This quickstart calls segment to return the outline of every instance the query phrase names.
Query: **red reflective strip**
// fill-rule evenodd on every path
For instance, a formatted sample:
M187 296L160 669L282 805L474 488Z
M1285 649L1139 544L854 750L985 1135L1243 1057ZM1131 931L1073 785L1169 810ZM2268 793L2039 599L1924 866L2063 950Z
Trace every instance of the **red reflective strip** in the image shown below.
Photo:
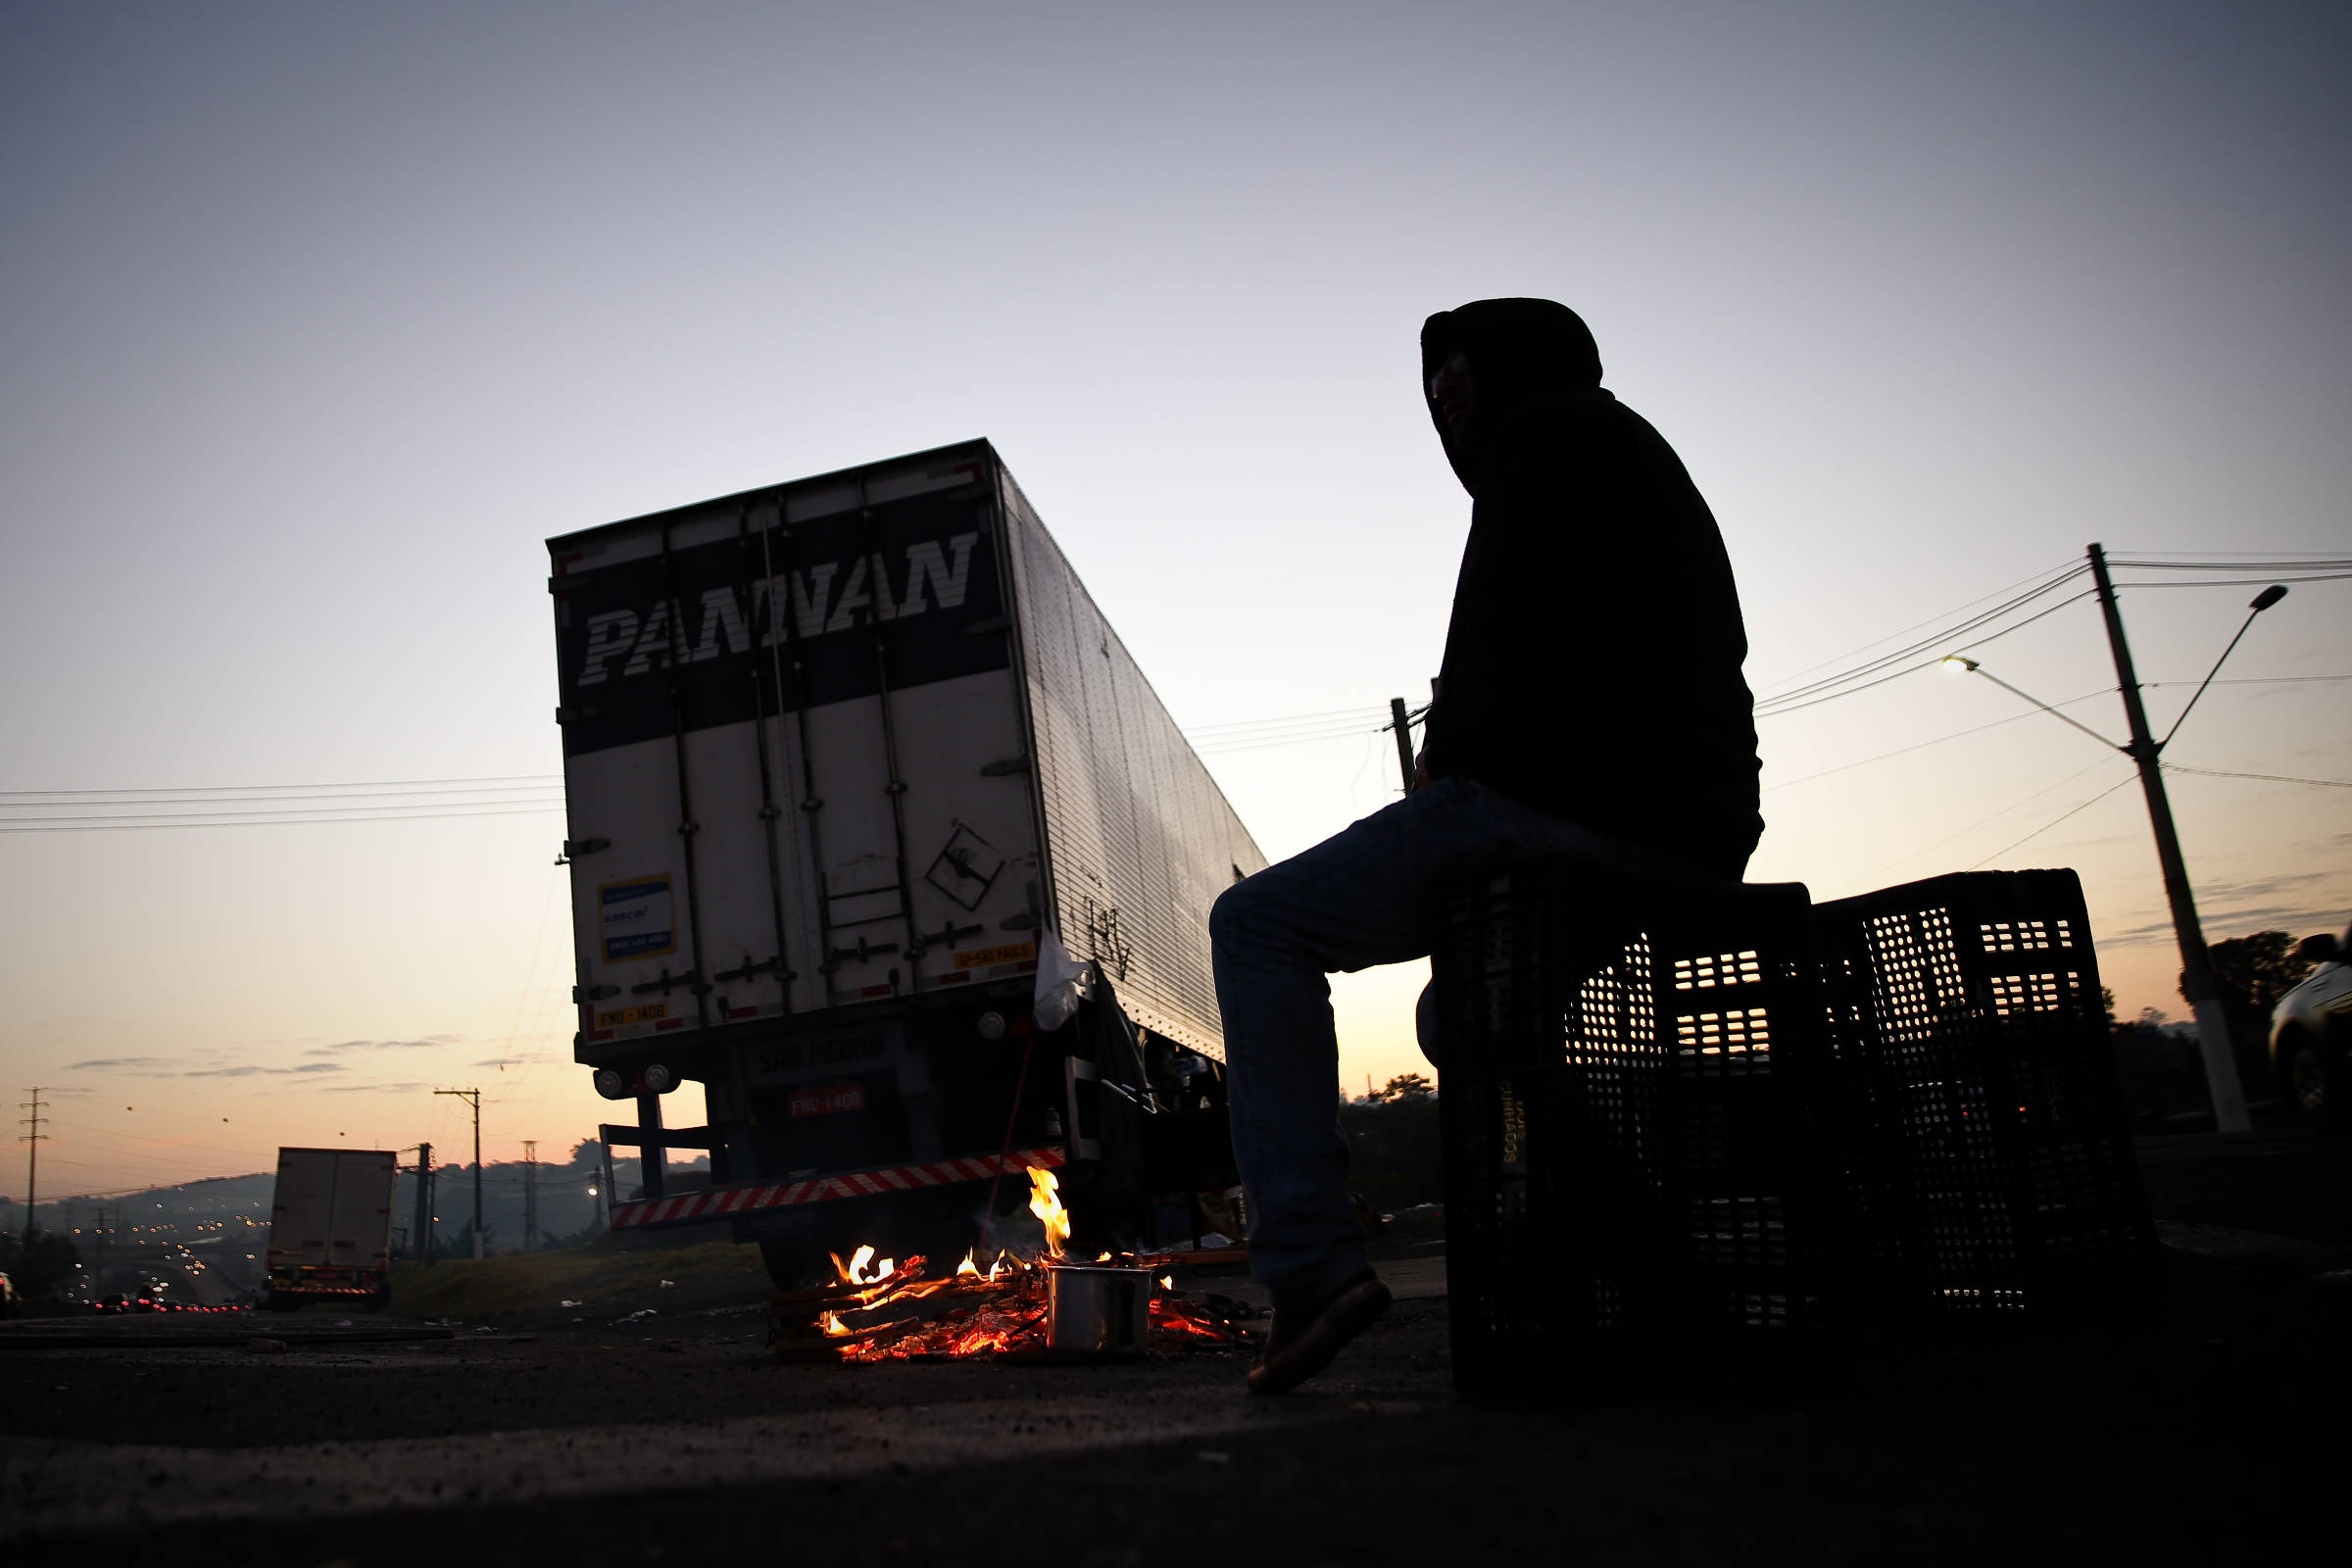
M958 970L943 973L934 977L934 985L950 985L966 983L972 978L968 970Z
M757 1016L760 1009L757 1005L752 1006L736 1007L729 1008L728 1014L729 1018L740 1018Z
M684 1027L687 1020L680 1018L658 1020L655 1026L658 1031L677 1029Z
M861 988L858 994L862 998L873 998L885 996L892 994L892 988L889 984L871 985Z
M997 1156L957 1156L948 1160L825 1177L756 1188L733 1188L614 1205L612 1223L614 1229L671 1222L690 1218L848 1198L879 1196L960 1181L979 1181L995 1175L1053 1168L1066 1163L1066 1152L1057 1147L1014 1151L1001 1162Z

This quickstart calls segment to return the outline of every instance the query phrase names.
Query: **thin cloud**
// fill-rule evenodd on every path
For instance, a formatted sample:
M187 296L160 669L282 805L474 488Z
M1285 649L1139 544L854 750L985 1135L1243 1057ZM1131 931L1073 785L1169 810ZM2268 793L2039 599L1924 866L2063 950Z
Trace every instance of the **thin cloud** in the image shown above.
M324 1086L324 1093L413 1093L432 1088L430 1083L409 1082L404 1083L370 1084L356 1084Z
M243 1064L185 1072L177 1076L194 1078L213 1077L246 1077L258 1075L282 1075L347 1071L346 1067L338 1063L311 1063L288 1067Z
M97 1058L67 1064L67 1070L107 1070L148 1072L172 1065L173 1059L148 1056L126 1056L111 1058Z

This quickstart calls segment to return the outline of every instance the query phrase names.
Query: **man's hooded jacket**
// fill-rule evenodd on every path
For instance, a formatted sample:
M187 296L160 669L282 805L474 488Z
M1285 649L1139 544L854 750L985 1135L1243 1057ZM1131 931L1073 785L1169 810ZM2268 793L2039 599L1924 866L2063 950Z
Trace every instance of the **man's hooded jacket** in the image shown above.
M1465 354L1480 411L1464 450L1451 439L1436 403L1430 409L1453 468L1475 500L1436 699L1427 721L1426 762L1433 777L1466 776L1542 811L1660 850L1704 873L1738 877L1761 833L1752 698L1740 670L1747 650L1735 583L1715 520L1671 447L1645 420L1601 389L1598 351L1585 322L1569 309L1544 299L1485 300L1431 317L1422 330L1422 388L1455 353Z

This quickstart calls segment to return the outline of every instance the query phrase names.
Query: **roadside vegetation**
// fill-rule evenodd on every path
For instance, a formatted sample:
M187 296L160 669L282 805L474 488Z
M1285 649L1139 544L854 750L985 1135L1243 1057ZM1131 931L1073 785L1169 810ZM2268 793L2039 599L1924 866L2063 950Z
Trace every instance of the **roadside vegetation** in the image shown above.
M1400 1210L1417 1204L1443 1202L1443 1182L1438 1100L1435 1085L1423 1074L1411 1073L1393 1078L1385 1088L1340 1105L1338 1118L1350 1147L1350 1188L1375 1210Z
M394 1262L391 1278L391 1308L402 1316L481 1320L559 1305L567 1300L588 1304L654 1295L664 1279L677 1286L765 1280L759 1249L720 1240L678 1247L646 1247L616 1243L607 1236L587 1245L561 1250L473 1260L469 1258Z

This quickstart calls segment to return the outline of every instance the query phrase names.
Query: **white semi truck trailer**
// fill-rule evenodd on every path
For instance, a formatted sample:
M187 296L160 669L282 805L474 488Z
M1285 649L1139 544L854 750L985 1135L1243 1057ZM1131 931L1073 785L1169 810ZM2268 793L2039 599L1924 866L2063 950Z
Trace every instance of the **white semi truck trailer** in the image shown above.
M279 1149L266 1259L268 1303L271 1309L291 1311L314 1299L376 1310L388 1303L393 1199L398 1167L394 1152L369 1150L284 1148Z
M978 440L551 539L579 1014L575 1053L607 1098L636 1102L638 1122L605 1129L608 1144L641 1152L641 1190L611 1206L615 1229L726 1221L790 1285L846 1244L931 1250L979 1241L989 1192L1002 1212L1026 1203L1029 1168L1054 1168L1086 1241L1160 1240L1194 1195L1231 1182L1219 1021L1205 931L1209 905L1222 889L1265 864L1256 846L989 445ZM1048 1030L1032 1015L1039 975L1070 959L1098 978L1076 1019ZM702 1125L665 1126L662 1099L688 1082L703 1088ZM708 1186L663 1179L664 1150L708 1150Z

